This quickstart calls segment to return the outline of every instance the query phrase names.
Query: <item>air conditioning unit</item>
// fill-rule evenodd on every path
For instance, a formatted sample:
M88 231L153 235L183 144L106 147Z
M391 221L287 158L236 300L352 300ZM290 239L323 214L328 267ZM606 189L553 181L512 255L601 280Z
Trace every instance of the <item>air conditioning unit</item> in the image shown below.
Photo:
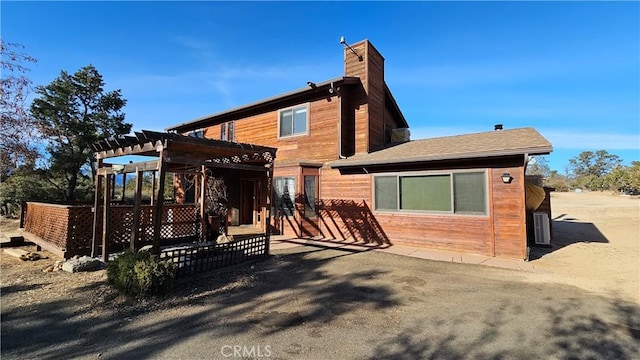
M391 129L391 142L394 143L402 142L406 142L410 141L410 130L407 128L397 128L395 129Z
M536 245L550 245L550 224L548 214L543 212L533 212L534 232L534 239Z

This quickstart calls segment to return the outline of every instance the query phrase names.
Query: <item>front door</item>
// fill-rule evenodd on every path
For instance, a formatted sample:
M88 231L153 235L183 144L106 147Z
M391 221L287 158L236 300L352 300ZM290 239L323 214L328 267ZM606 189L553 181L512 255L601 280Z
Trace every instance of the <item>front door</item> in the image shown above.
M254 180L249 180L245 179L241 181L240 192L241 190L240 209L240 217L239 221L241 225L254 225L255 223L254 215L256 206L256 189L255 191L256 181Z
M318 168L303 168L302 175L302 197L303 205L302 210L301 232L303 236L311 237L320 235L318 203L319 183Z

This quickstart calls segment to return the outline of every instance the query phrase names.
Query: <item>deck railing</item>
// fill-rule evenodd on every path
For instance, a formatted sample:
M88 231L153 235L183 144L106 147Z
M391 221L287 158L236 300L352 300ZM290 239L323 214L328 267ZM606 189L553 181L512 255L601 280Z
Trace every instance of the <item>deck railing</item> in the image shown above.
M50 244L50 249L57 250L58 254L67 258L77 255L90 255L93 233L93 208L89 206L61 205L31 202L27 202L24 218L25 231L34 235ZM193 241L198 239L200 232L200 224L196 204L168 204L163 206L161 233L161 243L169 243ZM132 232L133 220L133 206L127 205L115 205L110 207L110 219L109 248L110 252L121 251L129 247ZM153 205L143 205L140 209L140 224L137 230L140 245L152 243L153 233ZM98 227L102 229L102 216L98 216ZM99 232L98 244L102 244L102 232ZM96 210L102 215L102 206Z

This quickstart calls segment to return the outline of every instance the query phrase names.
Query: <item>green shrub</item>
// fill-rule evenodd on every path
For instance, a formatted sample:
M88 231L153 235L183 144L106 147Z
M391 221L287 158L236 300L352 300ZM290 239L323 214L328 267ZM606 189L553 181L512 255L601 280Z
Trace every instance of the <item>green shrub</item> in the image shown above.
M146 251L133 252L127 251L108 264L107 271L108 282L120 292L127 295L140 298L155 295L163 295L167 294L172 290L175 276L175 265L167 261L162 261L157 257Z

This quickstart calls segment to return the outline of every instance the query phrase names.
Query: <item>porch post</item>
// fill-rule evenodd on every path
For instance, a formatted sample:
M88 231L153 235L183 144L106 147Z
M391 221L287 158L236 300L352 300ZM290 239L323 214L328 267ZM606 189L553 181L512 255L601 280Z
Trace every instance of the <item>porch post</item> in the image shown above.
M266 237L266 248L265 250L267 257L270 253L270 244L271 222L271 217L272 191L271 187L272 187L273 172L271 167L267 172L266 183L267 196L266 209L266 217L265 221L266 225L265 233Z
M107 174L105 177L104 195L103 204L103 217L102 240L102 262L108 262L108 247L110 231L110 210L111 196L112 174Z
M140 215L141 196L143 175L143 171L140 171L139 166L136 169L136 183L134 200L133 217L133 223L131 233L131 238L130 247L131 251L135 251L136 249L139 236Z
M96 186L94 195L93 214L93 226L91 256L94 257L98 256L98 239L100 232L97 226L99 218L100 193L102 187L103 177L98 174L98 170L102 167L103 163L102 159L97 159L96 176Z
M122 182L122 199L120 199L124 202L126 196L126 192L127 174L126 172L122 174L123 179Z
M207 241L206 237L208 226L208 220L206 217L205 209L206 211L205 201L206 197L205 196L207 179L206 170L207 170L205 165L202 165L200 174L199 199L199 209L201 225L201 232L200 237L201 241Z
M116 178L116 174L112 174L110 178L111 178L111 186L110 199L114 199L115 197L115 192Z
M164 159L164 150L161 150L159 155L158 166L159 174L157 190L156 195L156 201L153 208L153 226L154 230L153 245L153 253L159 256L160 252L160 246L161 228L163 213L164 184L166 172L166 165Z
M155 180L156 171L152 171L151 184L151 190L150 201L150 205L155 205L156 186L156 178Z

